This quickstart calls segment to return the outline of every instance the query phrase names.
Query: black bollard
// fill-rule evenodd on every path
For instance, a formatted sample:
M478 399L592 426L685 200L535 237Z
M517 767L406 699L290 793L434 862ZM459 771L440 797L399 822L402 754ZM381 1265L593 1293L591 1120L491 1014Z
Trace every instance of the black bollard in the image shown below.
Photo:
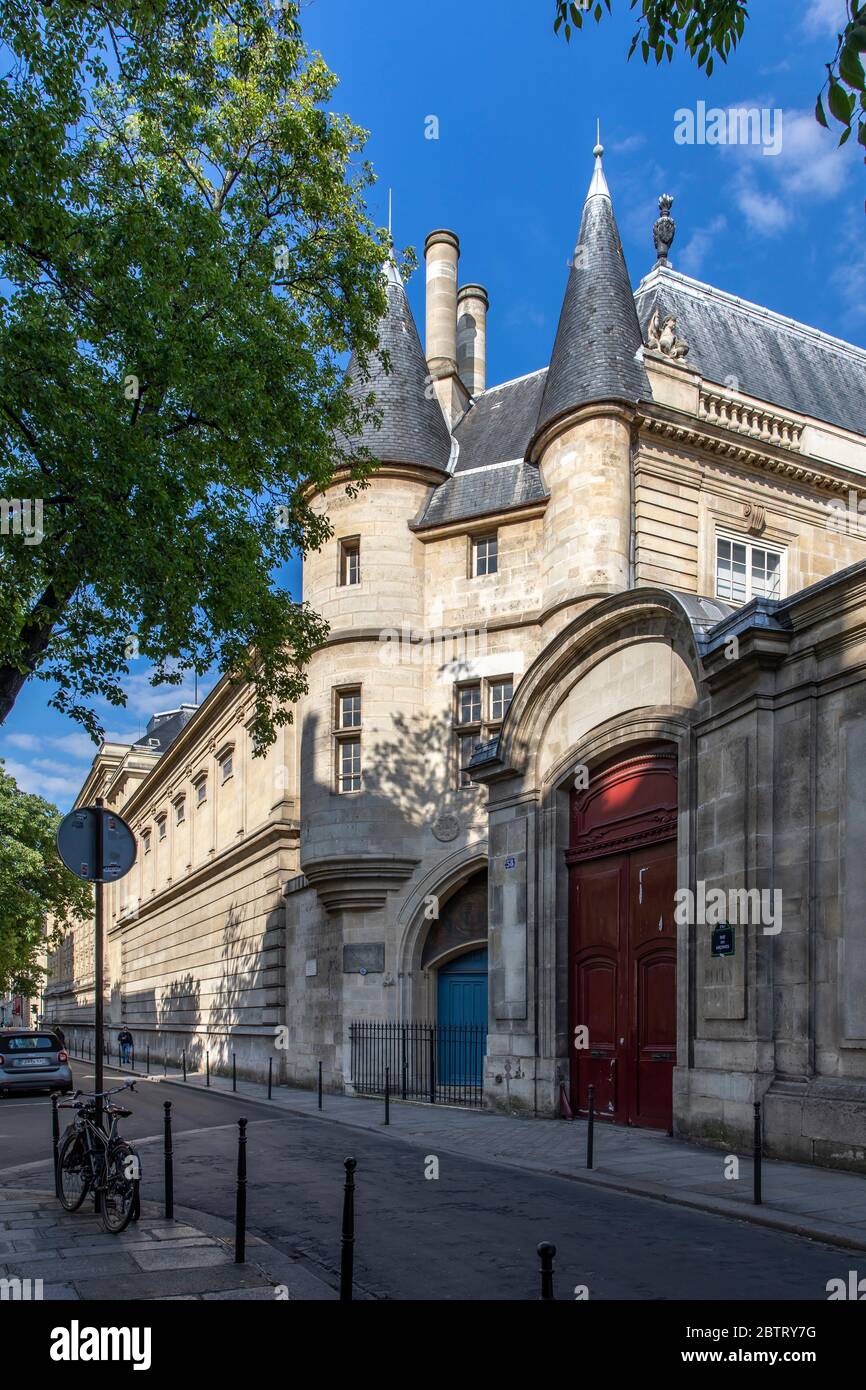
M55 1195L59 1197L60 1193L59 1150L59 1130L58 1097L57 1093L52 1093L51 1097L52 1111L52 1131L53 1157L55 1181Z
M753 1203L758 1205L762 1204L762 1136L761 1107L760 1102L754 1102L754 1111L753 1154Z
M268 1099L272 1099L272 1065L273 1059L269 1056L268 1065Z
M232 1089L235 1093L237 1088L236 1081L236 1055L233 1050L232 1057Z
M173 1157L171 1119L171 1102L164 1102L164 1163L165 1185L165 1218L173 1221Z
M593 1168L594 1120L594 1086L589 1084L588 1091L588 1111L587 1134L586 1166L588 1170Z
M206 1052L206 1083L207 1087L210 1087L210 1074L209 1053L208 1049Z
M322 1066L322 1062L318 1061L318 1109L322 1111L323 1105L323 1089Z
M556 1247L548 1242L541 1242L536 1249L540 1259L541 1291L538 1301L555 1301L553 1261L556 1253Z
M344 1161L346 1176L345 1180L341 1242L340 1286L339 1301L352 1301L353 1297L354 1217L354 1172L357 1166L357 1160L353 1157L347 1157Z
M386 1065L385 1072L385 1113L384 1124L389 1126L390 1122L390 1067Z
M186 1054L185 1047L182 1052L183 1078L185 1082L187 1079Z
M235 1250L235 1262L240 1264L245 1262L245 1235L247 1178L246 1159L246 1133L247 1119L239 1119L237 1182Z

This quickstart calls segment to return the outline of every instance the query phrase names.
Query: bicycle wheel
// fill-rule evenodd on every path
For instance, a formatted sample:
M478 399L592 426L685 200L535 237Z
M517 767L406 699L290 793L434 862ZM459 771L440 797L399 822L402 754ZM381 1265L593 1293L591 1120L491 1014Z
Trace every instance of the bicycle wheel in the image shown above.
M80 1134L71 1129L63 1137L59 1146L58 1165L59 1172L58 1197L64 1209L71 1212L78 1210L84 1201L90 1188L90 1168L88 1155Z
M119 1233L126 1229L135 1214L137 1204L139 1164L138 1156L128 1143L120 1142L109 1151L105 1184L101 1194L101 1217L104 1228L111 1233Z

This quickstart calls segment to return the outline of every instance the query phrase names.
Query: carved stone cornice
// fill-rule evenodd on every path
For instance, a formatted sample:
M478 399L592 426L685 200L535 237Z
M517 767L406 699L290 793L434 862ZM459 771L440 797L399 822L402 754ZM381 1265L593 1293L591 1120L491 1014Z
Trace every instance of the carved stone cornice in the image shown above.
M330 913L346 910L374 910L384 906L388 892L396 892L412 875L420 860L387 855L336 855L314 860L304 860L301 866L309 884L314 887L326 911Z
M803 461L802 456L796 459L757 448L720 433L712 433L693 424L659 415L645 413L639 417L639 428L663 439L786 478L829 492L844 493L850 485L849 480L826 472ZM792 445L781 446L768 439L767 448L787 448L790 453Z

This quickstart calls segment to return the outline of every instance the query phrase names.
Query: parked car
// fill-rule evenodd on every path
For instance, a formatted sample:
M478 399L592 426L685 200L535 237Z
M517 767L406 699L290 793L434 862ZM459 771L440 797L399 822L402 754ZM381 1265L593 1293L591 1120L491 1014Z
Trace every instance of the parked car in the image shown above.
M55 1035L48 1030L0 1030L0 1096L12 1091L56 1090L66 1094L73 1089L73 1079L67 1052Z

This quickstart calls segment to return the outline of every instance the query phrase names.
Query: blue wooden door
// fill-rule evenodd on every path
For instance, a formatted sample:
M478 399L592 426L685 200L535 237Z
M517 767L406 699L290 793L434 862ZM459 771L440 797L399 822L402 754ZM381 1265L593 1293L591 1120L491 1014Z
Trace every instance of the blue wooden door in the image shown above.
M437 1057L438 1083L444 1087L473 1087L481 1084L486 1041L488 998L488 948L481 948L461 955L439 969L437 1021L439 1026Z

